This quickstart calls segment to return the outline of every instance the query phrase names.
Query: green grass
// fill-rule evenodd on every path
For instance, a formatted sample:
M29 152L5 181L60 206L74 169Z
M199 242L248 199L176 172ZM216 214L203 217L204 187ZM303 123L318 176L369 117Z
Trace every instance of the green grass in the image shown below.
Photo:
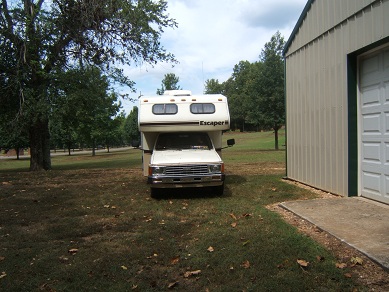
M224 146L226 144L226 140L229 139L234 138L236 143L234 146L223 151L223 158L228 165L228 163L245 162L256 162L260 163L265 162L273 162L284 163L285 159L285 147L283 146L285 143L285 130L281 129L279 132L279 150L276 152L274 145L274 132L254 132L250 133L232 132L228 132L223 135Z
M275 148L274 136L274 132L270 131L266 132L255 132L245 133L234 131L224 133L224 138L227 139L234 138L236 142L234 149L235 151L246 150L274 150ZM285 130L281 129L278 133L279 137L279 149L285 149Z
M212 191L200 189L183 189L167 191L159 200L151 199L149 189L140 170L140 151L134 149L108 154L101 153L94 157L89 156L53 157L53 171L34 173L15 169L0 162L0 291L167 291L170 284L175 291L311 291L320 289L328 291L349 291L360 288L354 280L343 276L349 270L340 270L335 267L336 260L330 252L283 221L278 214L268 210L265 206L282 201L315 197L310 192L282 181L283 171L273 167L283 165L272 153L279 153L284 155L284 151L265 151L244 146L244 140L255 145L255 133L239 134L241 150L236 146L225 151L223 155L226 161L236 158L230 162L225 194L221 197L213 196ZM246 162L245 153L256 151L264 157ZM297 258L311 262L307 269L302 269L297 263ZM257 165L265 167L249 173L246 168L252 168ZM326 260L318 262L317 255Z

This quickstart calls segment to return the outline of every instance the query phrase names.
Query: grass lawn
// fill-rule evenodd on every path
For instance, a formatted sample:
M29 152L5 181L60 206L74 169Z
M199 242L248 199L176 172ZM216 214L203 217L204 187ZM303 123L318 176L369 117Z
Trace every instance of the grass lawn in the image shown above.
M283 221L279 215L266 209L266 205L283 201L315 197L311 192L283 182L285 152L268 150L274 145L263 142L271 137L273 133L227 133L225 139L235 137L237 144L223 152L228 177L224 196L218 197L203 189L167 191L161 199L152 199L145 179L141 173L141 151L134 149L110 153L100 153L94 157L89 155L57 156L52 159L53 171L33 173L27 171L28 161L0 160L0 291L165 291L170 289L177 291L300 291L313 290L334 291L350 291L361 288L350 278L343 276L348 271L335 268L336 260L331 253ZM296 260L309 261L308 267L301 267Z

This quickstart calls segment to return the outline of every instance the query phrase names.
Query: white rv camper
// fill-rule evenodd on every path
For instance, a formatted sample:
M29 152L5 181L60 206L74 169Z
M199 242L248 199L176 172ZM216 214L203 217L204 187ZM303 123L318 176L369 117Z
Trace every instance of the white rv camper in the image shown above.
M152 196L156 196L160 188L195 187L214 187L218 194L223 194L225 176L224 171L224 164L221 157L222 143L222 131L230 129L230 119L227 98L221 94L205 95L191 95L190 91L179 90L165 91L163 96L145 97L140 98L138 123L141 134L141 144L144 176L147 176L151 189ZM236 142L232 139L227 141L228 146L232 146Z

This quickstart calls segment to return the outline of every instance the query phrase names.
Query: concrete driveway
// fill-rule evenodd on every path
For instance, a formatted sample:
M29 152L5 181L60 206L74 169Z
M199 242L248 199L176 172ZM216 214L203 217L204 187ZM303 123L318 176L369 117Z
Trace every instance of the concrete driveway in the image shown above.
M376 262L384 268L389 270L389 205L384 204L359 197L351 197L353 198L321 199L285 202L279 205L284 208L307 220L322 229L355 248Z

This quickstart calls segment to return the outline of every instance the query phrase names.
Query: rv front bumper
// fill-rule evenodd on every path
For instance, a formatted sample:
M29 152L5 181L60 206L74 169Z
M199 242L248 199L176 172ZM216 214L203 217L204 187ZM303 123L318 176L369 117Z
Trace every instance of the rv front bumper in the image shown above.
M173 177L165 176L148 176L148 184L150 184L152 188L169 188L192 187L206 187L219 186L223 185L225 178L225 174L211 174L213 175L201 176L184 176L176 177L178 176Z

